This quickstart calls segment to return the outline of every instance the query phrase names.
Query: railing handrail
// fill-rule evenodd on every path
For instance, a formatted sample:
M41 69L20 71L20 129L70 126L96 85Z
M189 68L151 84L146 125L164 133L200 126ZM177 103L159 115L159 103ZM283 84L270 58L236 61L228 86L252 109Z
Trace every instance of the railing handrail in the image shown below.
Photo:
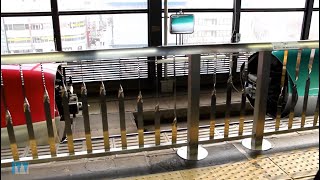
M296 49L315 48L319 48L319 41L313 41L306 40L302 41L274 42L246 43L233 43L221 44L199 45L173 46L148 47L138 48L111 49L101 50L90 50L78 51L58 52L38 53L24 54L13 54L1 55L1 65L10 64L21 64L38 63L61 62L68 62L86 60L113 59L139 57L171 56L174 55L202 54L219 53L231 53L246 52L267 51L271 51L281 49Z

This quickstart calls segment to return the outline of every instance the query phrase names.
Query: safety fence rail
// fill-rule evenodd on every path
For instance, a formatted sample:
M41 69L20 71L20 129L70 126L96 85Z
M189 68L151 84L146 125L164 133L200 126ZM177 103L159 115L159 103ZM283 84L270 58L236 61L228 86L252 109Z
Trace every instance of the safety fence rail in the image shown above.
M126 113L125 106L124 90L120 84L118 95L119 121L121 132L119 136L109 136L108 111L106 100L106 88L104 80L101 81L99 98L103 132L103 148L96 149L93 143L97 139L91 137L90 120L88 104L87 89L85 82L82 82L81 92L83 121L85 132L85 150L77 148L77 142L74 138L71 126L72 122L68 106L68 99L66 85L62 90L62 103L64 111L65 130L67 138L66 142L67 152L57 151L57 147L62 144L56 144L54 140L54 131L50 109L50 98L46 90L45 77L43 76L43 87L45 91L43 98L43 106L46 116L46 121L48 140L46 151L51 154L39 155L39 146L36 141L31 114L31 108L28 102L28 97L24 93L24 111L29 142L28 150L32 153L23 157L16 144L14 121L9 113L13 111L6 106L6 96L11 96L1 91L6 115L6 127L10 143L12 157L1 160L1 167L8 167L13 162L24 162L35 163L102 156L179 147L178 153L182 158L190 160L198 160L204 158L207 152L199 145L217 142L239 139L244 139L243 145L250 149L257 150L262 150L270 148L270 144L262 138L266 135L318 128L319 92L312 117L306 115L308 100L308 92L310 85L310 75L313 71L316 50L319 48L319 41L299 41L297 42L215 44L211 45L183 46L150 47L141 48L63 52L56 52L32 54L1 55L1 65L40 63L42 69L42 64L51 62L60 63L76 63L81 65L88 61L95 62L99 65L101 61L110 59L117 60L128 58L136 58L138 62L136 73L138 78L141 78L139 64L148 61L156 63L171 63L174 77L176 76L176 61L179 61L179 56L186 56L183 60L188 62L188 87L187 128L177 128L179 123L175 104L171 130L161 130L161 125L159 88L155 88L157 102L154 113L154 122L155 130L151 132L144 132L143 108L144 104L141 89L137 93L137 133L127 133L125 117ZM284 88L288 59L288 51L297 49L298 53L296 60L296 79L300 70L301 51L305 49L311 49L309 54L307 74L303 107L301 111L301 119L294 116L294 103L290 110L289 119L281 118L281 106L279 102L275 119L266 118L266 108L269 82L271 58L271 52L277 50L283 52L281 79L281 91L278 102L284 98ZM245 120L245 109L247 93L243 88L238 123L231 123L230 118L232 91L232 65L234 60L240 56L247 56L253 52L258 52L258 63L257 67L254 108L254 117L252 121ZM213 85L211 95L210 124L199 127L201 56L210 56L209 60L211 65ZM227 54L229 58L229 76L226 89L227 94L225 116L223 125L216 123L216 82L217 62L221 53ZM144 143L151 135L155 139L151 143ZM22 86L24 86L23 70L20 68ZM128 142L133 136L138 138L134 143ZM248 80L248 73L244 73L244 83ZM122 146L117 146L111 143L117 140ZM245 61L244 72L246 72L249 62ZM179 137L182 132L186 132L188 137ZM166 142L161 138L165 135L169 137ZM4 89L6 84L1 81L1 88ZM174 84L174 99L176 96L176 89ZM149 60L144 57L155 57ZM1 69L1 80L4 78ZM121 68L118 75L122 76Z

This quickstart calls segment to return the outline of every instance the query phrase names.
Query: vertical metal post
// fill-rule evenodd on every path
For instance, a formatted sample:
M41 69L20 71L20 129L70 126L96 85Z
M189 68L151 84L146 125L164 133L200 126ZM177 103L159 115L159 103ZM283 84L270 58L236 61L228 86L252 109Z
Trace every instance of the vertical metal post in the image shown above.
M46 119L47 128L48 136L48 142L50 146L50 152L52 157L55 157L56 155L56 149L54 137L54 133L52 119L50 105L50 99L46 88L45 77L43 70L43 66L41 62L40 67L41 65L41 74L43 82L44 94L44 108Z
M244 69L244 74L239 75L242 76L244 87L242 90L241 105L240 110L239 127L238 134L239 136L243 135L243 130L245 117L246 101L246 93L245 88L247 84L248 78L248 58L249 57L245 56L246 59Z
M295 99L294 99L297 95L297 88L295 83L292 89L292 98L293 96L290 109L288 125L288 129L291 129L292 127L294 115L294 110L296 103ZM297 59L295 71L295 81L297 82L299 77L299 73L301 58L302 51L303 50L299 49L297 55Z
M315 55L315 49L311 49L309 62L308 67L308 77L306 82L304 98L303 102L303 106L301 118L301 128L303 128L305 124L306 116L307 106L309 94L310 84L310 75L312 71L312 68Z
M124 94L122 86L120 84L119 93L118 91L119 107L120 124L121 135L122 149L127 149L127 143L126 130L125 113L124 96Z
M230 116L231 106L231 102L232 86L232 76L230 75L228 79L227 86L227 90L226 107L225 115L224 126L224 138L227 138L229 135Z
M156 146L160 145L160 117L159 102L155 107L155 145L158 145Z
M143 113L143 101L141 92L140 90L137 100L137 109L138 115L137 113L138 125L138 132L139 146L140 148L144 147L144 130Z
M26 119L26 123L29 136L29 142L32 154L33 159L37 159L38 157L37 143L36 142L35 135L32 122L31 113L30 105L28 101L27 97L25 97L24 102L24 111Z
M199 107L200 93L200 69L201 57L199 53L195 55L189 55L189 59L188 62L189 66L188 83L188 103L187 122L187 126L188 130L187 139L188 146L180 148L177 153L181 158L189 160L198 160L203 159L209 154L206 150L200 146L198 146L199 128L199 111L200 105Z
M201 56L199 55L191 55L188 60L189 64L188 88L188 107L187 120L188 132L187 139L188 143L187 154L188 159L197 159L198 153L198 147L199 125L199 111L200 105L199 107L200 95L200 70Z
M215 53L214 58L214 64L213 81L213 90L211 96L211 101L210 118L210 126L209 139L214 139L215 126L216 114L216 77L217 61L217 56Z
M210 139L214 139L215 124L216 114L216 90L214 87L214 91L213 89L211 96L211 101L210 116L210 132L209 137Z
M159 81L159 72L157 68L156 85L156 93L157 103L155 107L155 117L154 115L155 119L154 118L155 125L155 145L160 145L160 118L159 101L159 87L158 89ZM158 65L157 57L155 57L155 63L157 66L157 67L162 64L160 62Z
M100 92L100 99L101 111L102 121L103 129L104 147L105 151L109 151L110 149L109 137L108 124L107 111L106 94L106 90L103 81L101 81Z
M230 64L229 75L227 83L227 90L226 107L225 113L224 128L224 138L227 138L229 135L229 128L230 120L231 104L232 92L233 84L232 79L232 75L234 67L235 67L233 63L234 57L231 53L230 56Z
M271 144L267 140L263 139L264 128L265 122L266 109L268 90L269 82L270 68L271 56L271 52L259 52L258 62L257 77L257 82L255 99L254 108L254 116L252 132L252 137L247 139L242 140L243 147L244 146L249 149L254 150L267 150L271 148Z
M306 114L308 99L309 94L310 82L310 78L309 76L306 82L305 91L303 102L303 105L301 119L301 125L300 125L302 129L305 125L306 118Z
M18 161L19 159L19 154L17 145L15 136L13 124L11 115L8 109L5 96L4 81L3 83L2 70L1 73L1 97L3 101L4 108L5 114L6 112L5 120L8 134L10 145L11 150L14 161Z
M6 109L6 120L5 118L8 134L9 139L10 143L10 146L12 154L14 161L18 161L19 159L19 153L16 141L14 130L12 119L11 115L8 109Z
M176 144L177 138L177 119L176 106L177 108L176 103L176 99L177 93L176 95L177 90L176 75L176 65L175 56L173 56L173 60L174 76L174 119L172 123L172 144Z
M54 133L52 119L50 107L50 101L48 93L45 87L44 92L44 107L46 118L47 129L48 135L48 142L50 146L50 152L52 157L56 157L56 150L54 137Z
M292 98L290 108L290 110L288 124L288 129L291 129L293 124L294 112L295 105L296 103L294 99L297 95L297 91L296 84L294 84L292 88Z
M24 76L23 73L22 66L21 64L19 65L20 69L20 74L21 78L22 88L23 93L24 101L23 107L25 116L26 123L29 139L29 144L31 151L33 159L37 159L38 157L38 155L37 144L33 127L30 105L28 101L25 86Z
M172 144L176 144L177 140L177 118L175 117L172 123Z
M72 132L71 123L69 107L68 103L69 103L68 93L66 87L64 83L63 82L63 87L61 95L62 97L62 102L64 115L65 127L65 133L66 131L68 145L69 155L74 155L74 149L73 136Z
M244 89L242 90L241 105L240 112L239 127L238 135L240 136L243 135L243 131L245 116L246 100L246 93Z
M286 74L287 70L286 66L287 64L288 54L288 50L285 50L284 52L283 65L282 69L281 80L280 88L281 90L278 99L277 106L276 121L275 126L275 130L277 131L279 130L281 117L282 105L284 97L284 87Z
M83 108L82 113L84 121L84 125L85 133L86 143L87 153L92 153L92 149L91 134L90 126L89 113L88 105L87 94L87 89L85 84L84 81L81 88L82 106Z

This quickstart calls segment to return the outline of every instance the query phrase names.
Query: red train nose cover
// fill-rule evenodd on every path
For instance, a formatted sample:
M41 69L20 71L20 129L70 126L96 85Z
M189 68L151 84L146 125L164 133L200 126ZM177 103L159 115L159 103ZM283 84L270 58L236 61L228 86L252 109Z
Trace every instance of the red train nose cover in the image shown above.
M4 90L1 86L1 91L5 90L4 91L7 107L10 112L12 117L13 125L16 126L26 124L26 119L24 113L23 107L24 103L24 99L21 78L20 73L20 69L18 65L1 65L2 77L3 75ZM22 67L23 74L25 85L25 89L26 95L30 105L32 121L35 122L45 121L44 103L44 89L41 71L40 64L23 64ZM46 86L49 95L50 101L50 106L51 114L52 118L56 117L54 109L55 105L54 88L55 84L55 80L57 68L59 64L49 63L51 64L43 64L43 68ZM1 128L6 127L5 113L4 102L1 96Z

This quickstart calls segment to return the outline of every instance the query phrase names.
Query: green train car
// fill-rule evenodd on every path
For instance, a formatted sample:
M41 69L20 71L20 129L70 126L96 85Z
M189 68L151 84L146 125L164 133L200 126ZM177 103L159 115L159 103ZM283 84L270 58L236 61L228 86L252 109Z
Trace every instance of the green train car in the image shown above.
M296 69L298 53L298 50L288 50L288 53L284 86L282 94L281 92L281 78L284 55L284 51L272 51L268 93L267 100L267 115L271 117L275 118L277 113L277 106L281 107L281 117L287 117L290 112L290 108L294 106L294 116L301 116L303 107L307 81L309 76L309 62L311 53L311 49L303 49L301 52L301 57L298 75L296 78ZM247 69L244 64L241 65L241 80L243 88L245 89L247 98L252 106L254 106L257 68L258 62L258 53L255 53L249 57ZM319 93L319 49L316 49L314 59L312 65L312 70L310 74L310 86L306 89L309 91L307 104L306 115L313 115L316 109ZM280 93L283 95L279 102L278 102Z

